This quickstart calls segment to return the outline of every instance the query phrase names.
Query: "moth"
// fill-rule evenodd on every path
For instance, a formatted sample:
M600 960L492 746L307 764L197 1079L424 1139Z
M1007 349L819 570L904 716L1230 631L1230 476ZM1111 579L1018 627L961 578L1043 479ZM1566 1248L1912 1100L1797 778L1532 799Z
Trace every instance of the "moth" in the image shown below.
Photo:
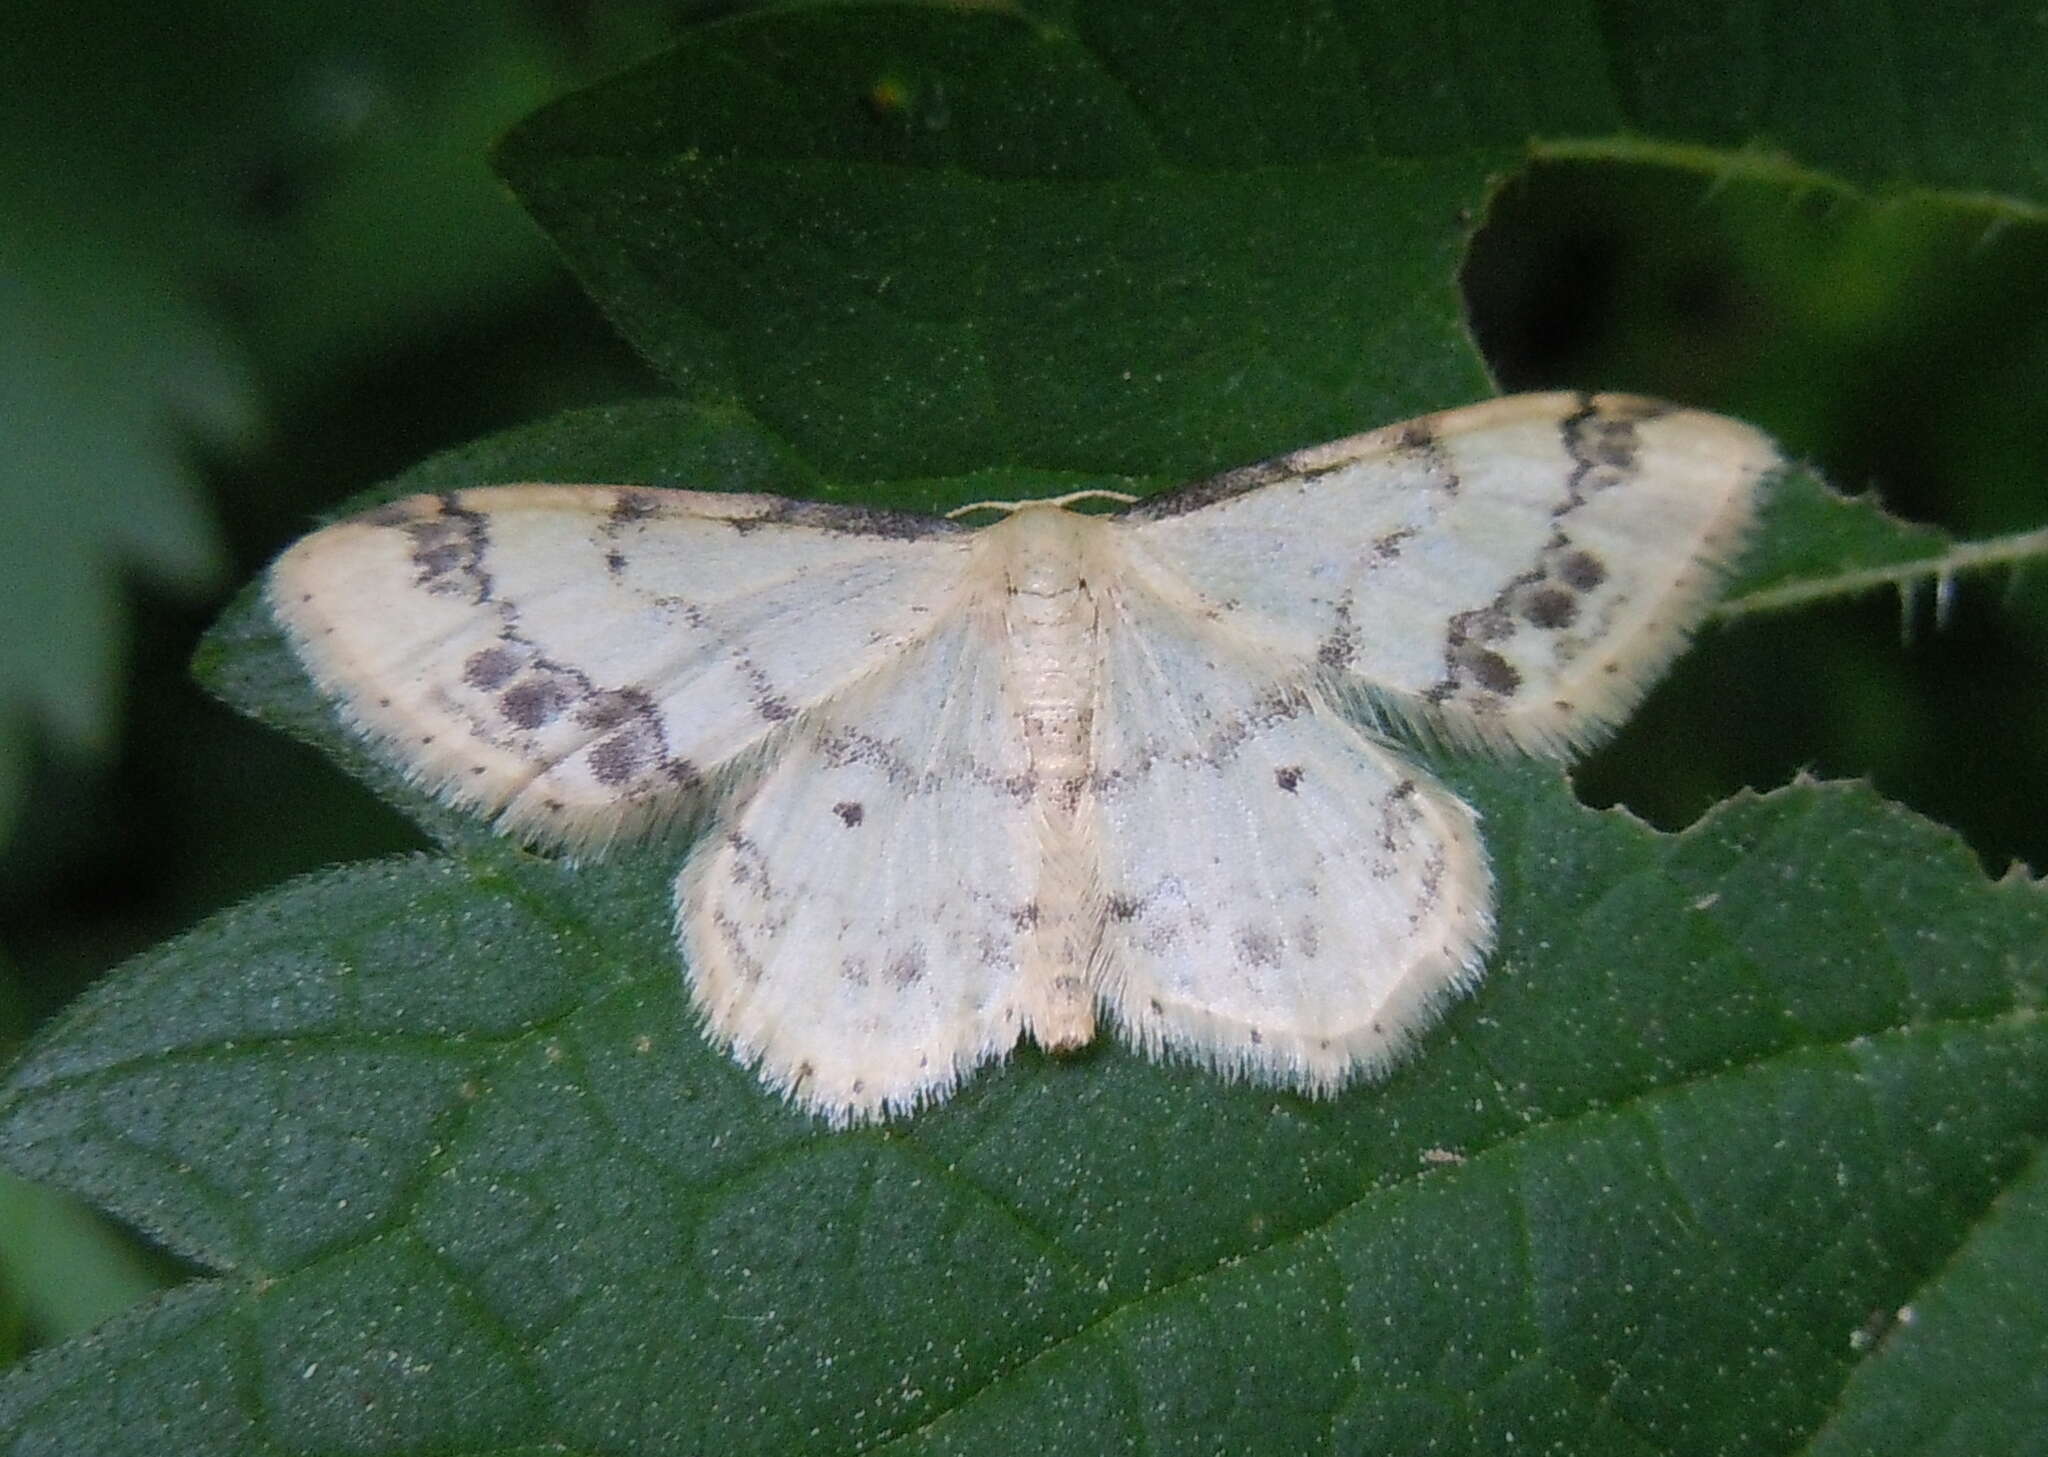
M1450 998L1476 984L1493 937L1491 876L1474 813L1397 746L1406 735L1470 750L1567 759L1619 723L1696 625L1782 460L1763 434L1732 420L1629 396L1540 394L1507 397L1312 447L1147 498L1112 516L1074 511L1075 500L1006 502L989 526L754 495L598 485L507 485L410 498L312 533L274 563L266 596L301 661L351 726L422 787L531 842L589 855L689 819L700 828L675 878L675 927L689 988L709 1035L771 1087L839 1126L932 1103L1025 1037L1055 1052L1088 1044L1105 1018L1146 1053L1187 1057L1225 1074L1324 1095L1391 1067Z

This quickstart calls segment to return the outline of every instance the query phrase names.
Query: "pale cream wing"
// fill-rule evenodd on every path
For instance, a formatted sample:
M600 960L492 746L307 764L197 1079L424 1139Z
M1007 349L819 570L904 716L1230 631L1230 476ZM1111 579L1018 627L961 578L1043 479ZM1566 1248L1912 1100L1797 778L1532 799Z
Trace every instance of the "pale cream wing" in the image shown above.
M1021 951L1033 919L1039 854L1025 749L1004 695L1005 642L998 606L970 600L925 641L802 720L754 786L743 788L715 833L699 846L678 882L679 929L695 1000L715 1037L775 1089L840 1125L942 1098L975 1065L1009 1051L1023 1031Z
M1096 755L1090 814L1103 897L1099 984L1119 1023L1147 1051L1167 1048L1231 1074L1320 1094L1384 1069L1407 1049L1450 997L1476 983L1491 934L1489 876L1471 811L1423 771L1345 721L1313 682L1246 653L1184 603L1125 584L1105 596L1103 689L1095 711Z
M1763 483L1783 465L1773 444L1748 425L1629 396L1551 394L1507 397L1293 453L1147 500L1127 515L1127 548L1138 570L1191 586L1201 611L1255 652L1309 667L1382 711L1469 746L1566 755L1623 718L1685 639L1752 520Z
M506 828L580 849L644 830L674 812L700 784L803 710L866 674L925 631L954 591L965 565L968 535L943 522L772 498L622 487L526 485L413 497L311 534L287 551L269 572L267 598L318 685L416 780L448 800L493 812Z

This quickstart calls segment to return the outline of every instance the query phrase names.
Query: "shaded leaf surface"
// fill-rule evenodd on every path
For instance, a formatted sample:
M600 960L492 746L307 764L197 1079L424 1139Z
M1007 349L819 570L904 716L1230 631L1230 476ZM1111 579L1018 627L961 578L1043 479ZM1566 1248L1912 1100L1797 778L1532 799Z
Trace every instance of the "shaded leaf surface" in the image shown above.
M1804 787L1731 805L1680 837L1579 808L1554 770L1451 763L1445 773L1484 810L1505 928L1486 983L1394 1081L1326 1104L1236 1087L1106 1045L1058 1063L1027 1050L935 1111L884 1129L827 1136L705 1045L688 1012L668 928L674 843L570 869L430 807L340 738L246 595L203 655L216 688L324 745L421 815L450 853L346 868L282 888L131 965L39 1042L0 1102L0 1151L20 1172L88 1195L219 1273L0 1383L0 1424L23 1450L96 1452L1355 1451L1783 1451L1815 1435L1861 1451L1896 1388L1865 1374L1894 1361L1931 1411L2004 1321L2039 1343L2041 1316L2007 1298L2041 1241L2035 1170L2048 1111L2043 897L2029 881L1989 886L1954 839L1856 789ZM1797 112L1733 108L1714 69L1664 66L1735 19L1653 7L1619 27L1593 9L1290 7L1255 27L1239 7L1112 4L1040 16L889 9L793 13L716 28L671 57L550 110L507 144L503 165L619 323L693 400L577 415L428 462L393 491L508 479L621 479L922 505L1123 476L1140 489L1485 393L1451 280L1486 185L1535 133L1672 124L1681 139L1810 141ZM1839 91L1827 155L1852 176L1900 177L1853 108L1888 98L1869 65ZM1840 569L1818 506L1792 525L1763 581ZM1924 549L1879 521L1849 563ZM1978 181L2033 164L1976 152L1945 161ZM1924 1299L1928 1320L1872 1337L1872 1317ZM1992 1436L2024 1431L2019 1398L1983 1417ZM1818 55L1771 52L1795 79Z
M1859 181L2001 190L2040 200L2042 147L2002 154L1998 142L2038 134L2039 112L2015 78L2048 65L2048 37L2022 6L1999 6L1970 28L1928 18L1925 48L1844 49L1833 11L1764 44L1750 7L1638 6L1619 21L1601 7L1454 6L1123 4L980 11L854 8L794 13L697 31L677 53L545 109L506 140L498 162L618 327L687 392L734 399L831 473L857 478L950 473L994 464L1192 476L1486 394L1452 291L1456 261L1494 179L1520 161L1530 137L1641 135L1793 150Z
M2038 1154L1940 1275L1897 1311L1878 1310L1855 1338L1859 1347L1884 1347L1854 1375L1836 1416L1814 1441L1810 1450L1825 1457L1861 1452L1900 1451L1958 1456L1997 1451L2040 1452L2048 1442L2048 1350L2039 1313L2039 1274L2048 1264L2048 1169Z
M2048 1045L2031 1010L2048 981L2048 907L2033 884L1987 885L1952 839L1854 789L1801 788L1732 806L1678 838L1575 808L1551 771L1462 767L1459 782L1489 808L1507 931L1485 988L1393 1083L1322 1105L1101 1049L1064 1063L1026 1052L934 1112L886 1130L832 1136L776 1105L690 1025L665 929L671 859L648 852L576 871L514 852L362 865L289 886L152 955L80 1006L17 1072L0 1131L21 1171L88 1194L224 1273L168 1307L36 1363L7 1389L7 1426L102 1452L162 1450L104 1386L204 1367L235 1433L188 1450L487 1450L542 1435L573 1450L1030 1450L1034 1431L1054 1450L1398 1450L1465 1431L1478 1452L1508 1428L1588 1450L1780 1450L1828 1420L1870 1313L1904 1306L1963 1249L2009 1280L2038 1213L2022 1200L1973 1237L2004 1185L2035 1157L2048 1105Z

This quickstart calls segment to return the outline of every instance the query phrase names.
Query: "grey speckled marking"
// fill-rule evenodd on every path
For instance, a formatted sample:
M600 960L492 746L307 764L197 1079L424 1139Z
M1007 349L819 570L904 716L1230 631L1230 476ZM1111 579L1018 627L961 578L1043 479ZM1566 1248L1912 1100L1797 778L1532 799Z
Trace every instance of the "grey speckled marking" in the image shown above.
M1669 407L1637 401L1619 409L1602 406L1592 395L1581 395L1579 408L1559 424L1566 453L1577 464L1568 493L1575 505L1586 495L1634 474L1638 470L1640 442L1636 426L1671 413Z
M1446 858L1440 846L1430 852L1419 876L1420 892L1409 912L1408 925L1411 933L1417 932L1432 915L1442 898L1442 884L1447 868Z
M1517 630L1513 618L1498 604L1530 578L1526 573L1514 579L1489 606L1454 614L1447 623L1444 654L1445 676L1423 693L1426 700L1439 704L1469 685L1500 697L1510 696L1520 687L1520 676L1502 655L1486 644L1507 640Z
M489 527L483 516L462 506L456 494L435 496L436 514L423 516L407 511L395 525L410 539L417 586L436 595L465 597L479 604L493 599L492 578L483 563L489 548Z
M1607 572L1605 565L1591 552L1581 549L1572 549L1561 553L1557 565L1558 578L1565 584L1581 592L1594 590L1606 580Z
M592 691L576 711L577 722L582 726L601 731L612 729L635 717L652 718L656 716L655 703L644 690L631 688L627 689Z
M1457 676L1498 697L1510 697L1518 691L1522 682L1520 673L1503 657L1493 650L1472 644L1461 644L1446 657Z
M668 753L661 715L652 699L641 690L627 689L593 693L575 713L580 724L603 731L603 736L588 748L591 773L601 783L614 788L656 774L671 784L693 785L700 776L689 762Z
M914 944L896 955L884 969L884 973L897 988L908 988L923 980L927 972L926 959L922 945Z
M651 746L638 735L616 735L607 736L589 749L589 762L592 775L601 784L613 787L628 782L650 767L655 755Z
M736 886L754 886L754 896L764 902L773 902L781 897L767 871L767 860L757 843L743 833L735 830L727 833L726 844L732 856L731 880Z
M890 785L907 794L928 794L948 787L954 782L938 769L916 769L885 740L843 724L823 721L812 726L809 742L822 761L831 769L860 764L878 771ZM1031 777L999 775L980 760L972 760L959 767L970 781L1023 801L1032 798L1041 786Z
M546 658L521 630L518 606L496 598L494 580L482 564L490 545L487 517L464 506L458 493L384 508L365 519L407 535L420 585L429 592L462 596L495 614L500 624L495 644L472 653L463 666L462 683L495 706L496 720L471 722L471 729L482 741L523 754L531 752L516 740L570 714L578 725L602 736L578 746L577 752L587 751L592 774L602 784L619 789L640 776L650 780L644 789L696 785L700 776L695 766L668 753L656 704L638 689L600 690L582 671ZM559 802L544 799L542 807L559 814Z
M1183 515L1280 482L1307 483L1351 468L1367 457L1355 455L1315 464L1306 463L1310 455L1327 447L1319 446L1289 453L1172 487L1133 505L1124 515L1132 521L1156 520ZM1454 496L1462 484L1444 456L1432 423L1425 419L1409 422L1387 455L1395 459L1406 456L1423 460L1432 488Z
M661 492L650 488L628 488L620 488L615 494L606 527L607 535L616 535L620 529L661 514L664 498Z
M514 728L529 731L537 730L552 722L578 700L579 692L567 675L544 674L524 680L505 689L498 697L499 711Z
M1404 779L1391 788L1379 802L1380 822L1378 842L1381 849L1389 858L1397 858L1413 839L1410 832L1421 817L1421 812L1415 801L1418 786L1413 779ZM1394 866L1387 866L1387 875L1392 875Z
M694 785L701 777L694 765L669 753L658 707L642 689L597 689L582 671L533 655L510 680L502 676L510 661L532 646L508 631L502 644L474 655L472 685L487 673L509 683L496 699L500 713L514 729L532 732L569 713L576 724L598 735L575 750L587 754L592 777L607 787L622 788L637 780L645 780L644 789ZM483 734L489 741L506 744L502 735Z
M752 655L734 643L726 653L727 658L748 685L750 705L756 714L766 722L779 723L794 717L795 710L776 688L773 682ZM709 638L729 637L727 633L707 615L701 606L680 598L666 599L687 624Z
M1452 642L1482 644L1502 641L1513 635L1516 629L1512 618L1497 601L1485 607L1467 610L1452 615L1447 626Z
M476 652L464 664L464 682L478 692L490 693L501 688L526 667L530 660L510 644L501 644Z
M1158 763L1199 763L1212 766L1228 765L1244 745L1277 724L1315 710L1307 690L1296 684L1282 684L1269 689L1243 714L1220 717L1205 742L1192 749L1162 748L1148 742L1129 764L1106 772L1097 771L1086 780L1086 787L1100 794L1115 794L1125 785L1147 776Z
M741 981L750 985L759 982L764 972L763 964L747 950L743 935L743 929L729 913L721 909L714 909L711 917L713 926Z
M1358 638L1354 615L1353 596L1348 592L1333 604L1333 626L1317 650L1317 660L1323 667L1333 670L1341 670L1349 666L1357 650Z
M1418 528L1404 527L1385 534L1375 539L1371 546L1371 567L1384 566L1398 560L1407 542L1419 534Z
M1522 594L1517 604L1520 615L1537 627L1546 630L1560 630L1571 626L1578 616L1577 598L1573 593L1555 585L1537 584Z
M1469 687L1500 700L1511 697L1521 689L1521 676L1491 644L1506 642L1524 624L1542 631L1562 631L1577 621L1581 605L1577 594L1592 591L1607 579L1607 569L1598 557L1573 542L1569 519L1597 494L1632 479L1640 466L1638 425L1670 413L1669 407L1636 401L1616 410L1590 395L1580 395L1578 408L1558 423L1561 445L1573 464L1561 501L1550 511L1555 528L1527 569L1511 577L1485 607L1453 615L1446 627L1443 677L1423 692L1426 702L1441 703Z
M812 741L816 751L828 767L836 769L854 765L863 765L877 769L890 784L907 792L916 788L919 777L904 758L885 740L849 727L822 726Z
M1157 520L1188 513L1276 483L1296 478L1300 474L1288 464L1289 457L1283 456L1229 470L1213 476L1188 482L1151 496L1133 505L1124 515L1129 520Z
M1425 419L1412 422L1401 432L1397 455L1405 456L1422 464L1431 489L1443 495L1455 497L1462 490L1462 480L1453 467L1431 420Z
M1278 968L1283 962L1283 948L1280 938L1269 928L1247 925L1239 929L1235 938L1237 950L1246 965L1255 967Z
M969 529L945 518L871 508L781 498L754 517L732 519L730 524L742 534L762 525L794 525L839 534L870 536L907 541L962 532Z

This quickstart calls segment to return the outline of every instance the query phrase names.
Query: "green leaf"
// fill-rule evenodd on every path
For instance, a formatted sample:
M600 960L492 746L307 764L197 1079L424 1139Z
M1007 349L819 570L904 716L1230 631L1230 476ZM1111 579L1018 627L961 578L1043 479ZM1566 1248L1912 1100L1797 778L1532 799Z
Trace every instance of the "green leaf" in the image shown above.
M113 0L86 0L21 13L0 53L0 372L0 622L36 626L0 637L0 839L5 839L39 734L70 756L101 757L111 751L127 647L123 591L138 579L188 599L221 586L223 547L200 493L200 450L248 447L255 433L258 386L318 383L368 349L476 310L479 297L537 285L546 275L548 252L490 174L483 155L490 137L573 75L590 75L643 48L663 24L653 5L613 4L569 45L526 6L493 0L430 7L226 4L140 8Z
M994 465L1187 477L1487 393L1484 374L1458 319L1455 265L1491 176L1515 162L1514 149L1453 138L1425 161L1311 138L1306 153L1275 144L1210 171L1180 165L1185 147L1150 124L1151 92L1073 30L1030 26L1014 14L880 9L823 10L699 32L682 51L544 110L503 145L498 162L619 328L687 393L735 401L830 474L851 478L950 475ZM1246 76L1248 93L1294 94L1297 75ZM1190 33L1227 48L1221 28Z
M1899 522L1869 500L1843 498L1809 476L1795 475L1784 483L1768 505L1763 527L1716 612L1722 619L1782 610L1887 587L1905 593L1922 584L1934 584L1938 592L1955 575L1998 567L2016 569L2048 558L2048 528L1959 543L1943 531Z
M2048 1399L2040 1375L2048 1364L2037 1300L2041 1272L2048 1264L2048 1167L2037 1154L1944 1270L1896 1311L1877 1309L1851 1340L1857 1350L1884 1346L1855 1373L1833 1418L1808 1449L1822 1457L1881 1451L1970 1454L2022 1449L2027 1438L2048 1431Z
M1775 152L1860 186L1915 186L2001 196L2039 220L2048 192L2048 160L2038 146L2038 94L2033 82L2048 62L2048 33L2023 5L1987 4L1972 10L1967 23L1938 7L1902 7L1878 17L1853 8L1824 6L1770 8L1654 1L1603 12L1626 120L1620 130L1723 148Z
M19 1302L24 1320L49 1338L60 1339L82 1333L164 1287L164 1282L152 1276L133 1250L92 1211L79 1202L0 1173L0 1291Z
M111 738L123 653L121 588L125 573L140 572L154 583L192 596L212 584L222 568L214 526L203 510L191 456L193 440L245 438L254 424L250 387L226 341L146 254L81 238L17 192L7 198L25 215L0 246L0 335L8 341L0 376L0 613L11 629L0 637L0 837L4 839L29 728L39 726L72 753L104 753Z
M885 1130L832 1135L773 1101L691 1025L666 929L671 856L647 852L576 870L514 852L356 866L291 885L144 959L73 1011L15 1074L0 1129L15 1167L100 1201L221 1276L176 1308L204 1319L143 1318L6 1386L8 1429L106 1453L163 1449L108 1387L210 1370L221 1430L201 1450L255 1450L247 1413L261 1412L301 1450L470 1449L544 1438L577 1450L849 1450L891 1438L979 1452L1051 1425L1074 1451L1201 1437L1234 1450L1401 1449L1460 1430L1579 1436L1568 1450L1777 1450L1834 1414L1869 1314L1905 1306L1972 1242L2003 1186L2034 1158L2048 1101L2048 1043L2031 1008L2048 988L2048 904L2032 883L1987 886L1955 840L1855 789L1805 787L1734 805L1677 838L1575 808L1554 770L1461 767L1457 782L1485 806L1503 884L1503 942L1486 987L1394 1082L1328 1103L1239 1087L1107 1047L1063 1063L1026 1052L933 1112Z
M165 1287L167 1281L144 1267L135 1250L96 1212L77 1199L0 1172L0 1360L13 1364L38 1340L46 1342L77 1336ZM18 978L4 954L0 954L0 1044L10 1055L16 1051L25 1018Z
M1870 1443L1903 1383L1932 1452L1981 1352L2042 1341L2039 1310L1997 1297L2042 1244L2037 1165L2048 1116L2048 903L2030 880L1990 884L1953 837L1855 787L1802 786L1733 802L1680 836L1579 806L1555 769L1439 762L1482 812L1500 887L1501 944L1484 983L1390 1082L1325 1103L1236 1086L1105 1043L1067 1060L1024 1051L937 1109L883 1128L833 1135L785 1108L699 1035L668 929L675 842L576 867L533 855L431 805L341 737L248 593L202 654L215 688L334 751L432 827L447 853L350 867L285 886L129 965L41 1038L0 1096L0 1158L124 1216L215 1274L0 1381L0 1425L23 1447L85 1452L1180 1451L1742 1452ZM1539 134L1749 144L1760 120L1856 179L2004 186L2034 161L1961 146L1894 169L1897 67L1850 46L1823 134L1758 71L1818 85L1834 51L1739 49L1726 71L1671 63L1759 23L1749 10L1645 9L1618 23L1583 8L1100 4L1065 11L887 8L793 10L700 31L677 53L549 110L508 141L501 162L605 306L687 398L565 417L424 463L390 492L505 479L615 479L843 497L926 508L1064 483L1155 485L1486 392L1458 314L1453 273L1489 186ZM1749 581L1776 590L1949 550L1792 482ZM1989 54L1915 115L1927 136L2008 127ZM2019 1446L2031 1414L2022 1393L1969 1409L1983 1447Z

